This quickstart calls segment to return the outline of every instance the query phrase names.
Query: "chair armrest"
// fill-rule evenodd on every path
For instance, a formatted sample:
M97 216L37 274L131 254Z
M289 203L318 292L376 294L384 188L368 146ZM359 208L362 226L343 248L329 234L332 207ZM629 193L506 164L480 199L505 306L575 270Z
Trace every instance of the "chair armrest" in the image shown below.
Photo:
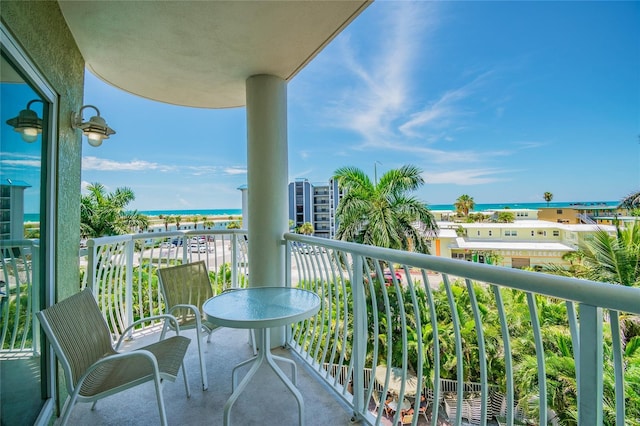
M147 350L141 349L133 351L114 354L102 358L87 368L83 375L79 378L74 388L74 393L78 391L86 377L103 364L119 360L119 359L135 357L142 357L148 359L152 365L155 377L159 377L159 369L157 360L154 354Z
M163 319L172 323L172 328L176 329L176 335L179 335L180 329L179 324L177 320L173 315L167 314L160 314L139 319L126 328L121 334L115 346L115 349L118 350L121 344L123 339L129 334L129 331L139 324L156 320Z

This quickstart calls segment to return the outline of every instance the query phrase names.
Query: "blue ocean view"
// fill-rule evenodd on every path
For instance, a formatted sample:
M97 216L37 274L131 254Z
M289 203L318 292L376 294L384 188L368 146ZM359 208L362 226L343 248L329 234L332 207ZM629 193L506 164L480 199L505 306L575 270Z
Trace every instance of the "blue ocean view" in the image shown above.
M591 207L595 208L600 207L616 207L621 203L618 201L594 201L586 202L577 201L575 202L552 202L548 203L544 202L534 203L501 203L475 204L474 211L479 211L501 209L507 208L514 209L534 209L534 210L547 207L554 208L583 207ZM455 210L455 206L452 204L434 204L427 206L432 210Z
M149 216L170 215L174 216L179 215L185 217L197 215L198 216L217 216L242 215L242 209L197 209L193 210L142 210L138 212Z
M474 211L478 211L507 208L516 209L537 209L547 207L557 208L578 207L616 207L620 201L597 201L583 202L577 201L575 202L552 202L547 204L546 202L534 203L500 203L476 204ZM232 208L228 209L205 209L183 210L141 210L140 213L150 216L169 215L179 215L185 217L197 215L200 216L218 216L241 215L243 210L239 208L235 209ZM454 204L434 204L427 206L432 210L455 210ZM39 222L39 213L25 213L25 222Z

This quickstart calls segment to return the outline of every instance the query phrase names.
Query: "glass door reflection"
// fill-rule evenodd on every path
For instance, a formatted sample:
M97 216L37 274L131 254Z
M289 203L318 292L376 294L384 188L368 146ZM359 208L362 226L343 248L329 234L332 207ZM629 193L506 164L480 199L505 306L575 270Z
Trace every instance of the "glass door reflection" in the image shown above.
M46 367L42 360L39 328L34 313L41 309L42 291L40 276L42 249L40 234L41 218L44 219L45 195L43 189L43 170L45 166L46 154L43 144L43 131L47 128L45 120L47 105L3 52L0 64L0 246L1 253L0 260L0 424L5 425L34 424L46 399L44 382Z

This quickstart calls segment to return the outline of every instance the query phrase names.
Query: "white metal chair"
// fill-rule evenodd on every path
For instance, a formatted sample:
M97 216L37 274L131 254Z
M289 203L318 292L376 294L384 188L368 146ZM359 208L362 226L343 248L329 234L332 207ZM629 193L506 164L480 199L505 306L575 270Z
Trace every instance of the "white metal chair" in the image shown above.
M166 312L176 317L181 329L196 329L202 384L203 390L208 390L208 382L202 344L202 332L207 333L207 343L211 338L211 332L216 326L207 322L200 309L204 302L214 296L206 265L204 261L196 262L158 269L158 275L166 307Z
M136 322L126 329L114 349L109 328L90 289L86 289L36 314L62 366L69 395L61 412L61 425L66 425L75 402L93 402L93 410L98 400L148 381L154 381L161 425L167 424L161 384L163 378L174 382L181 366L185 384L185 388L188 398L190 394L184 364L184 358L190 339L177 335L133 351L121 353L117 351L123 339L133 327L142 322L163 318L174 322L174 326L179 334L179 329L175 319L168 315L162 315L146 318Z

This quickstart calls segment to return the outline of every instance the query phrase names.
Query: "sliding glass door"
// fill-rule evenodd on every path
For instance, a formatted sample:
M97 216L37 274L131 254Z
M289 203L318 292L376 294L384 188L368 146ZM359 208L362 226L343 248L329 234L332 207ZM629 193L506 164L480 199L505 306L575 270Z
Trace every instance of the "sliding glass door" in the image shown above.
M0 62L0 302L0 425L32 425L42 421L43 408L51 409L51 358L43 342L38 322L34 314L45 306L51 298L52 240L49 236L52 214L50 163L53 148L52 121L55 99L43 81L2 28L3 32Z

